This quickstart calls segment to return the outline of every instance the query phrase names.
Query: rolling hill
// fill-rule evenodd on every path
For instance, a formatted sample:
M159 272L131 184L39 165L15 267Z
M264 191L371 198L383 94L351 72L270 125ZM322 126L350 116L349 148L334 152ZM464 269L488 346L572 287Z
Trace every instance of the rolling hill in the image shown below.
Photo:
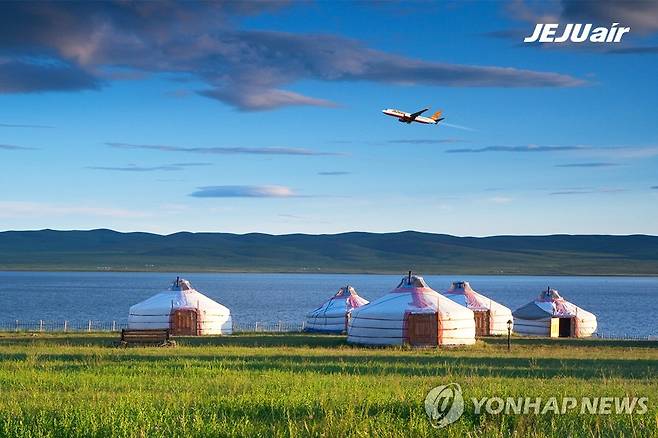
M102 229L87 231L56 231L52 230L0 232L0 270L170 271L249 272L351 272L396 273L410 269L423 273L573 275L658 275L658 236L636 235L625 236L585 235L461 237L409 231L396 233L372 233L356 232L328 235L291 234L287 235L208 233L183 232L167 235L144 233L123 233Z

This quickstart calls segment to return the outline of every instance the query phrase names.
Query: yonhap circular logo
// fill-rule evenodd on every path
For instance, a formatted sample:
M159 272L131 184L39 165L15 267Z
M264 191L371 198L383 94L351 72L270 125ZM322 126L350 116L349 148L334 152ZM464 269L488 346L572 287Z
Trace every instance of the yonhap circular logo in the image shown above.
M429 418L431 425L436 428L442 428L454 422L460 418L464 410L464 402L460 386L456 383L450 383L450 384L438 386L429 391L425 400L425 410Z

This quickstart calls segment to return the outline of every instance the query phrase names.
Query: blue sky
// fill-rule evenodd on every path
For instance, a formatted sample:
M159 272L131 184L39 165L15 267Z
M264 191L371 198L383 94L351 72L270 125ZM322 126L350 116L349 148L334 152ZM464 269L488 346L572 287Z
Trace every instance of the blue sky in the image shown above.
M77 229L110 228L122 231L199 231L293 233L329 233L358 230L382 232L408 229L462 235L578 233L658 234L658 133L655 110L658 99L658 8L655 2L564 2L359 3L225 3L221 4L5 3L0 6L0 92L0 229ZM522 41L545 16L561 23L621 23L633 28L620 44L523 45ZM446 125L402 124L380 113L389 106L411 111L427 107L444 110Z

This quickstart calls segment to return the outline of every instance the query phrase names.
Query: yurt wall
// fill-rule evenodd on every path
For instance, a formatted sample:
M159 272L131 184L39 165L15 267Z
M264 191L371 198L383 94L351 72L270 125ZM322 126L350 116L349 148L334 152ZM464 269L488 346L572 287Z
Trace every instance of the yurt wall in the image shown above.
M403 278L398 287L382 297L365 306L353 310L348 325L348 342L369 345L397 345L408 344L418 346L432 346L473 344L475 340L475 326L473 312L441 295L429 287L421 277L409 274Z
M344 333L347 329L347 322L353 309L369 304L367 300L359 296L355 289L352 286L348 285L338 290L336 294L320 306L307 314L305 325L305 331L312 332L337 333Z

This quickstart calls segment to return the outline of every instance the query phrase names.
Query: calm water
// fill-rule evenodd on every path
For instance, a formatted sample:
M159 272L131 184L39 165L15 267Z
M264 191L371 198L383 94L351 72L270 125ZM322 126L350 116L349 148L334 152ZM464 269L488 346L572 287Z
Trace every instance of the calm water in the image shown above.
M60 320L79 321L90 320L126 322L129 306L165 289L177 274L154 273L0 272L0 322L19 320ZM474 289L509 307L513 310L535 298L542 289L548 286L558 289L565 298L597 315L600 333L615 335L658 336L658 277L591 277L471 276L424 276L430 286L440 292L446 290L454 280L469 280ZM342 286L349 283L355 286L360 295L370 300L378 298L396 286L402 275L304 274L204 274L194 273L180 275L190 281L196 289L230 308L236 322L243 323L284 321L297 323L302 321L306 312L318 306Z

